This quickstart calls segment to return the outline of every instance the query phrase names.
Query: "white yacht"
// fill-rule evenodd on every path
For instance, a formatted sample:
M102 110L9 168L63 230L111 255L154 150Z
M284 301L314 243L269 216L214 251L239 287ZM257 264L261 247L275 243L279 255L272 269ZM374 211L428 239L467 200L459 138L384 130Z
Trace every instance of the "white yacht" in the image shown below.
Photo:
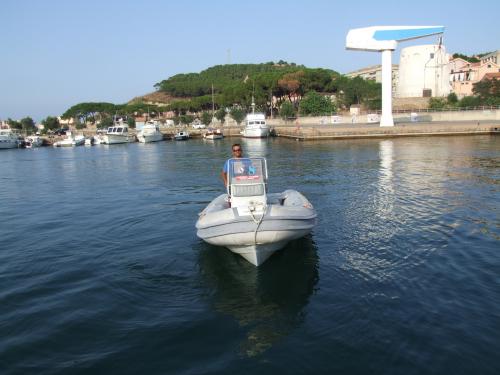
M149 120L151 121L147 121L140 131L138 131L137 136L138 142L145 143L161 141L163 140L163 135L160 130L157 122Z
M253 113L247 115L246 125L244 129L241 133L243 137L248 138L265 138L269 136L269 128L267 124L265 119L265 115L261 113Z
M0 149L4 149L17 148L19 143L18 139L18 135L12 132L11 129L0 129Z
M301 194L295 190L289 189L279 193L267 194L267 167L265 158L242 158L229 160L227 194L223 194L214 199L200 214L196 224L197 236L206 242L214 245L227 247L233 252L240 255L257 267L264 262L276 251L286 246L288 242L302 237L310 233L316 222L317 214L311 203Z
M126 143L130 142L131 138L128 131L128 125L120 120L121 121L115 122L113 126L109 127L106 133L103 137L102 142L104 144L117 144Z
M269 128L266 122L264 113L255 113L255 103L252 95L252 113L247 115L246 121L246 125L244 129L241 133L243 137L248 138L265 138L269 136Z

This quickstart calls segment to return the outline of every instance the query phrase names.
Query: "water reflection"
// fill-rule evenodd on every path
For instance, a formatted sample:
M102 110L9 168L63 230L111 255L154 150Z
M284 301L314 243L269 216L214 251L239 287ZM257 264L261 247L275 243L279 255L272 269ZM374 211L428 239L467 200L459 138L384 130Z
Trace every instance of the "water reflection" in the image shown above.
M235 318L245 332L246 338L240 345L240 353L245 356L252 357L260 354L272 347L274 343L290 333L303 322L305 314L304 309L314 291L319 278L318 271L318 259L316 247L312 239L308 237L290 243L284 250L276 253L268 261L258 268L224 248L209 246L199 253L199 266L202 277L213 290L212 299L213 307L219 312L230 315Z
M394 145L392 140L385 140L380 142L379 146L380 168L379 167L378 201L377 214L382 218L389 218L392 213L394 204L394 197L393 172L392 168L393 164L393 149Z
M268 150L268 143L270 141L266 138L242 138L240 142L244 149L246 157L266 157Z

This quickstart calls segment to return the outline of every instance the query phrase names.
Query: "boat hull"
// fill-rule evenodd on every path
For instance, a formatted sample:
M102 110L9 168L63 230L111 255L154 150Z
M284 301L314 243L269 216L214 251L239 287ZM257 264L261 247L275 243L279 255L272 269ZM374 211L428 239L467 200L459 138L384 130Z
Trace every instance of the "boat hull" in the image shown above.
M9 130L1 130L0 133L0 149L7 149L18 148L19 144L18 137L15 135Z
M206 136L205 134L203 138L208 140L212 140L223 139L223 135L221 134L207 134Z
M288 190L280 194L269 194L267 207L262 211L257 211L252 215L238 208L230 208L227 202L227 195L223 194L212 201L202 213L196 225L198 237L213 245L226 247L235 253L240 255L256 266L262 265L274 252L285 247L288 242L302 237L310 233L316 223L316 211L303 195L293 190ZM286 201L290 197L290 204Z
M269 128L245 128L241 133L241 135L245 138L265 138L269 136Z
M160 132L160 134L149 134L151 135L145 134L139 134L137 137L138 141L142 143L148 143L161 141L163 140L163 136Z
M9 140L0 140L0 149L9 149L16 148L18 147L18 143L17 141Z
M110 145L113 144L118 144L129 143L130 139L128 135L118 135L106 134L103 138L102 144L106 144Z
M73 147L80 146L85 144L85 138L82 136L78 136L74 138L68 138L54 143L53 146L56 147Z

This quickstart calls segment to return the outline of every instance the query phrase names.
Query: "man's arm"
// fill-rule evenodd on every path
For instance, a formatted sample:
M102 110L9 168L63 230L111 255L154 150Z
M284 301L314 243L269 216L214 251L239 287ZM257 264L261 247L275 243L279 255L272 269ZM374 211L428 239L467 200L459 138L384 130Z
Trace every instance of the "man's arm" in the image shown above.
M224 187L228 186L227 185L227 173L223 171L221 173L221 177L224 183Z

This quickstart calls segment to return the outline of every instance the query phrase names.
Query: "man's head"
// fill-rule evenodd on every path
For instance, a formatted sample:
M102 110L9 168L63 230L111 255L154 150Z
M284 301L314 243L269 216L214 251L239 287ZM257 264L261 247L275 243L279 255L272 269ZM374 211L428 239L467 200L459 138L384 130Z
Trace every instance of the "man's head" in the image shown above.
M232 145L232 153L234 158L240 158L242 155L242 148L240 144L238 143L236 143Z

